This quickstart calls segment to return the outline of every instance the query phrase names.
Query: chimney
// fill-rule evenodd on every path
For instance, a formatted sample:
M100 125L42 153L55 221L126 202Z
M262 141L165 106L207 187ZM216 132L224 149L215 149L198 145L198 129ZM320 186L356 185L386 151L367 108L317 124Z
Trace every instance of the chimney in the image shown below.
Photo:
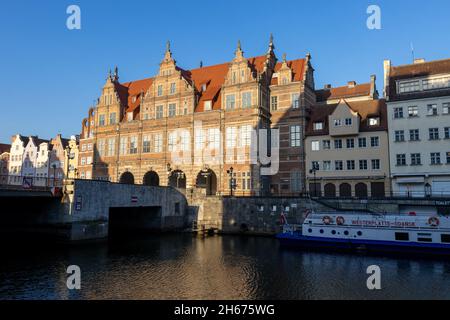
M389 85L390 79L391 61L389 60L384 60L383 66L384 68L384 98L387 100L389 100Z
M378 98L378 92L376 88L376 75L371 75L370 88L370 94L373 100Z
M326 84L324 87L325 90L330 90L332 88L331 84Z
M418 59L414 59L414 64L420 64L425 63L425 59L421 58L416 58Z
M348 88L354 88L356 85L356 81L349 81L348 84Z

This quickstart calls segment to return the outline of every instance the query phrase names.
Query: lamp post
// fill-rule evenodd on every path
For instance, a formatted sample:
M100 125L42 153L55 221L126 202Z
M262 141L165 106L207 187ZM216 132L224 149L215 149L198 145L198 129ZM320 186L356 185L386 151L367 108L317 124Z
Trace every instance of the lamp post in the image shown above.
M231 166L229 170L227 170L227 174L229 175L229 182L230 192L230 196L233 196L233 191L236 186L234 182L233 174L234 168L232 167Z
M317 167L315 163L314 162L312 169L310 170L310 174L313 174L314 191L314 192L313 196L316 197L317 195L317 191L316 176L316 172L318 168Z
M55 187L56 181L56 164L52 164L53 172L53 187Z

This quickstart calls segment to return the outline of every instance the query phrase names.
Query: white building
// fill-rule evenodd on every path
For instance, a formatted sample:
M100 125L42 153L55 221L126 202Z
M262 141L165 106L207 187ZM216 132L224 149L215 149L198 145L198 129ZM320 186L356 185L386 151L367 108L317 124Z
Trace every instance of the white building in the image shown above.
M420 197L427 196L450 196L450 59L428 62L418 59L412 65L392 66L390 61L384 61L385 79L385 95L388 107L388 121L390 162L392 185L394 195L404 195Z
M9 184L20 185L22 184L22 171L23 157L25 150L25 146L29 143L29 138L18 134L12 137L11 142L10 157L8 166Z
M34 183L34 185L40 186L44 186L48 185L47 181L49 174L49 161L51 149L51 145L47 142L43 142L39 145L38 156L37 154L36 165L36 175Z

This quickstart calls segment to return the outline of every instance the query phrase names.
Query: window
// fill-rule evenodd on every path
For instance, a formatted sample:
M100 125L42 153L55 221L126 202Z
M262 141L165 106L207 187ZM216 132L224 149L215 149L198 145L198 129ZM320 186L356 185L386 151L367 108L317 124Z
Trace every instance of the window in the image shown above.
M364 138L358 138L358 144L359 148L366 148L367 146L367 140L364 136Z
M346 145L348 149L353 149L355 145L354 144L354 139L347 139L346 141Z
M368 161L366 160L359 160L359 169L362 170L367 170L368 168Z
M122 155L126 155L127 145L127 139L126 137L122 137L120 140L120 154Z
M162 96L163 92L163 87L162 85L158 85L157 90L157 96Z
M441 77L432 79L427 79L422 81L423 86L423 90L428 90L439 89L443 88L450 87L450 77L446 76L443 76L445 77Z
M239 142L240 140L240 146L244 147L245 146L250 146L251 142L251 135L252 129L251 125L240 126L240 137Z
M298 125L293 125L295 126L290 126L290 146L293 147L300 147L301 139L300 126Z
M437 116L438 114L437 104L431 104L427 106L427 115L430 116Z
M323 161L323 170L326 171L330 171L332 170L331 165L331 161Z
M81 165L85 165L86 163L86 159L87 158L83 157L81 159Z
M92 157L90 156L86 158L86 164L88 165L92 164Z
M399 93L407 93L411 92L420 91L420 83L417 79L416 81L400 82L399 87Z
M396 131L395 132L395 142L401 142L405 141L404 131L402 130L398 130Z
M112 113L110 113L109 117L109 121L110 125L112 125L116 123L116 113L114 112Z
M372 170L380 170L380 160L378 159L374 159L370 162L372 162Z
M104 126L105 124L105 116L106 115L102 114L100 115L99 116L99 126Z
M130 154L136 154L138 152L137 143L137 138L136 136L132 136L131 138L130 136L129 153Z
M376 137L371 137L371 147L379 147L379 138L378 136Z
M421 165L421 154L419 153L412 153L411 156L411 165Z
M227 128L226 129L226 147L229 148L235 148L236 146L237 132L237 128L235 127L229 127Z
M143 153L147 153L151 152L150 140L150 136L148 135L144 135L142 139L143 139L142 146L142 151Z
M115 138L112 138L108 139L108 154L106 155L110 156L113 156L115 153Z
M397 154L396 157L396 165L399 166L406 166L406 154Z
M450 103L443 103L443 109L442 114L446 115L450 114Z
M251 92L244 92L242 95L242 108L250 108L252 104L252 99Z
M409 241L409 233L397 232L395 234L395 240L398 241Z
M299 107L299 102L300 104L299 97L300 97L298 93L295 93L291 95L292 103L292 108L294 109L298 109Z
M338 139L336 140L334 140L334 148L337 149L342 149L342 140Z
M184 101L183 106L183 114L186 115L188 114L188 106L187 101Z
M447 152L446 154L446 158L447 164L450 164L450 152Z
M332 149L331 148L331 144L330 140L323 140L323 149L326 150Z
M88 145L84 144L81 146L81 150L82 152L86 151L86 146Z
M355 170L355 161L353 160L347 160L347 170L351 171L354 170Z
M320 165L318 161L312 161L311 168L314 170L319 171L320 169Z
M226 109L231 110L235 108L235 95L227 95L226 98Z
M441 164L440 153L438 152L433 152L435 153L430 153L431 165L439 165Z
M418 141L420 140L419 129L414 129L410 130L410 141Z
M170 93L171 95L176 93L176 83L171 83L170 86Z
M204 131L199 129L196 129L195 132L195 150L202 150L204 147L204 139L205 141Z
M175 117L176 115L176 104L172 103L168 105L169 109L169 117Z
M313 129L316 131L323 130L323 122L315 122L313 126Z
M210 111L212 109L212 105L211 101L205 101L204 104L204 110L206 111Z
M87 146L88 151L92 151L93 147L92 143L89 143Z
M340 160L336 160L335 163L335 170L338 171L342 171L343 169L343 161Z
M450 234L441 234L441 242L444 243L450 243Z
M155 134L154 137L154 152L157 153L162 152L162 134Z
M161 119L163 117L164 113L164 106L156 106L156 119Z
M411 117L418 117L419 115L418 106L409 106L408 109L408 116Z
M334 125L335 127L342 126L342 122L341 119L334 119Z
M207 132L208 140L208 144L210 149L219 149L220 145L220 131L218 128L214 128L212 129L208 129Z
M378 126L380 122L380 119L378 118L369 118L369 126Z
M398 119L403 118L403 108L401 107L396 107L398 108L394 108L394 119Z
M276 111L278 106L278 97L276 96L272 96L271 99L271 109L272 111Z
M352 119L350 118L346 118L345 121L345 125L347 126L351 126L352 124Z
M106 145L106 141L103 139L99 139L98 142L98 153L100 156L104 156L105 154Z
M170 132L168 138L168 151L170 151L171 152L175 150L175 146L177 142L177 137L176 132Z
M430 128L429 131L429 139L432 140L439 140L439 128Z
M301 190L301 172L299 171L292 171L291 173L290 171L291 185L291 191L294 192L300 192Z
M181 151L189 151L190 149L190 140L191 142L190 136L190 132L186 130L184 130L181 132L181 136L180 138L181 146L180 144Z
M320 142L318 141L312 141L311 144L312 151L319 151L320 149Z
M450 139L450 127L445 127L444 130L444 138L446 139Z

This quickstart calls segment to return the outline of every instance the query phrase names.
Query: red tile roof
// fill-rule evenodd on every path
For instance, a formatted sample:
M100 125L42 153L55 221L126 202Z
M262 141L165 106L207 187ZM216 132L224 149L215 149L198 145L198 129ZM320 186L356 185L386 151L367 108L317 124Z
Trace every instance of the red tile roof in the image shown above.
M324 102L328 100L340 99L344 99L352 97L370 96L371 92L371 83L367 83L363 84L357 85L353 87L345 86L327 89L317 90L316 91L317 102Z

